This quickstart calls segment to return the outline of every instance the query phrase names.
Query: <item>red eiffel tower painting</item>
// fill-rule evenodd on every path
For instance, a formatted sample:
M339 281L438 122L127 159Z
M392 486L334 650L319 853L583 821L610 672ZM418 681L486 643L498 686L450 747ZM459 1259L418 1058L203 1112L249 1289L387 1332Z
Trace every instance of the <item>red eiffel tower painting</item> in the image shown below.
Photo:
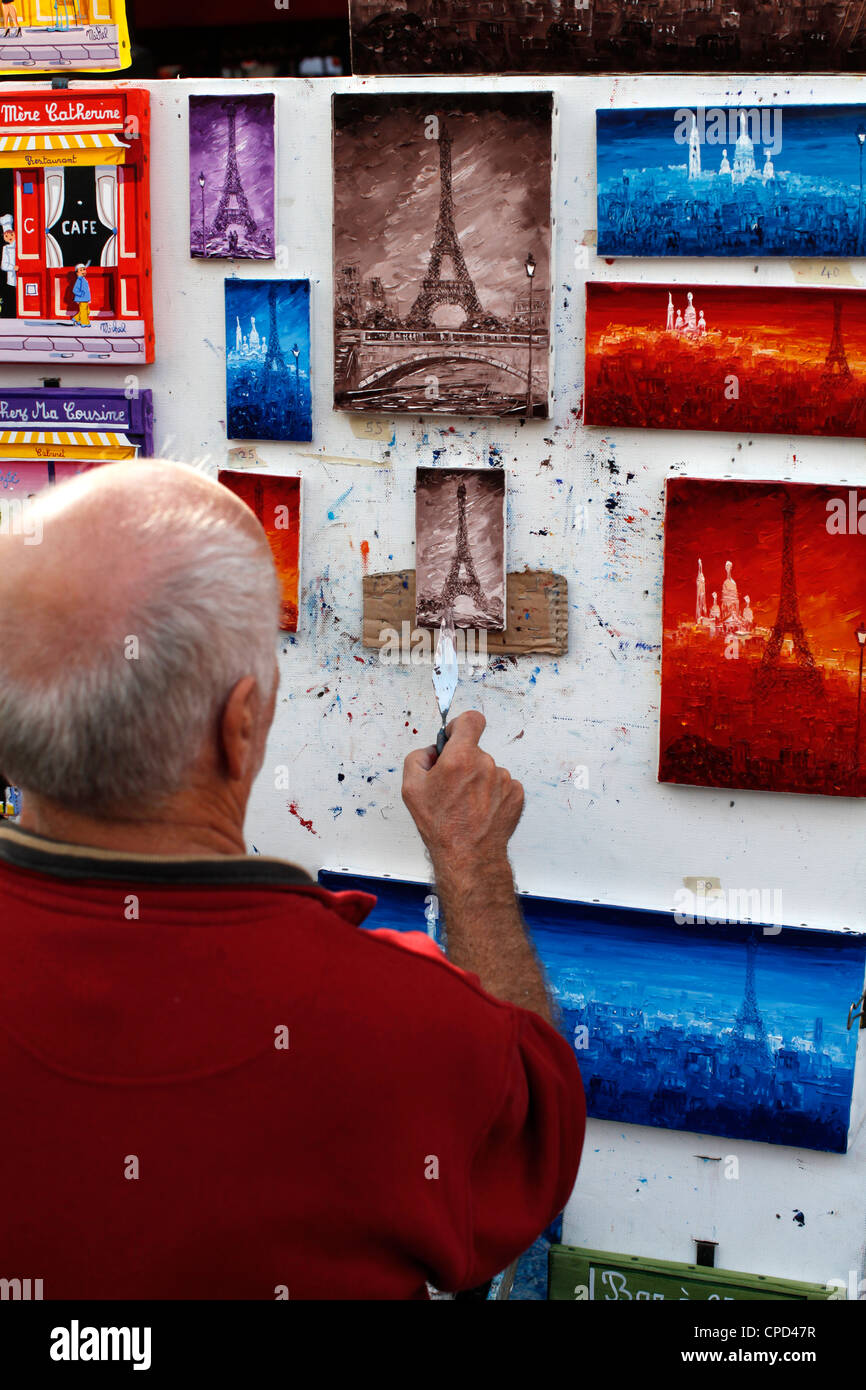
M659 780L697 785L856 796L866 795L866 767L861 738L861 644L857 632L866 614L866 490L814 484L678 478L668 481L666 499Z

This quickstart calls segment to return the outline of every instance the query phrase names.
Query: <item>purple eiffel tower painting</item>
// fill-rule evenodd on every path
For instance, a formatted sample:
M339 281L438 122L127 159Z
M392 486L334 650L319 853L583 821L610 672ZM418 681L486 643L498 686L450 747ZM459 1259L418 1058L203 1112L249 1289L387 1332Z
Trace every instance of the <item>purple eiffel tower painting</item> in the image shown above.
M224 259L273 259L275 235L274 210L275 141L274 136L274 96L269 94L189 97L189 124L190 254L194 257Z

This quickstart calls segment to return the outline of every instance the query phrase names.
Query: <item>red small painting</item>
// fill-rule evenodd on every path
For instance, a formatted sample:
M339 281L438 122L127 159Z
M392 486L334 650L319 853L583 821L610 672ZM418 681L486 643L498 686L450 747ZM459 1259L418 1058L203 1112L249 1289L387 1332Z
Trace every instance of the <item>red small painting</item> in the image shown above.
M231 490L254 511L268 538L280 582L282 599L280 627L283 631L296 632L298 627L300 560L300 477L267 475L229 470L219 470L219 481Z

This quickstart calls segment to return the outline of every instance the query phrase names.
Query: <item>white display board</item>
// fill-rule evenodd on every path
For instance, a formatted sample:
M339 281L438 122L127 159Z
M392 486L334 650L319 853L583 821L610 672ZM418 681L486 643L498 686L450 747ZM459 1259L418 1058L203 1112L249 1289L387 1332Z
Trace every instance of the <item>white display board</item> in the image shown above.
M188 253L187 104L189 94L237 91L238 82L151 82L153 250L157 361L139 377L154 393L157 452L215 472L228 461L225 425L223 282L226 275L310 277L313 303L314 443L255 446L272 471L303 474L303 570L300 632L282 641L282 684L264 771L254 791L247 827L250 845L305 865L427 879L426 857L400 796L402 761L411 748L433 741L439 721L427 666L385 665L360 645L362 574L414 566L414 469L459 454L461 463L502 462L508 486L508 567L552 568L569 578L570 648L567 657L501 660L465 676L453 709L480 708L489 722L484 746L526 783L526 811L512 846L517 881L528 892L671 911L686 877L716 876L725 888L782 889L784 922L837 930L861 924L864 803L846 799L676 787L657 784L663 484L672 473L866 484L866 451L861 441L582 428L584 282L588 276L680 283L866 284L866 265L735 259L608 262L595 256L595 107L728 105L863 100L861 78L592 77L555 79L325 80L250 81L248 89L278 93L278 262L270 264L191 261ZM332 411L330 98L334 92L553 88L556 94L554 412L549 422L398 419L361 438L362 425ZM574 1244L681 1261L694 1259L694 1239L718 1241L718 1266L816 1282L862 1276L866 1227L866 1139L842 1157L591 1120L579 1181L566 1213L564 1238ZM40 369L70 385L121 384L101 369L61 364ZM7 367L8 384L35 384L25 368Z

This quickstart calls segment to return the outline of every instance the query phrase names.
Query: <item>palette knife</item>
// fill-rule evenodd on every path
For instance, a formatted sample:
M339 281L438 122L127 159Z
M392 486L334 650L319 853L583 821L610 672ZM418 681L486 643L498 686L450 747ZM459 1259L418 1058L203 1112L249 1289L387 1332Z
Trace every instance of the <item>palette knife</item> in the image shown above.
M443 614L434 660L432 680L441 716L441 727L437 735L436 746L437 755L441 755L448 737L446 727L448 715L458 684L458 666L455 639L455 630L453 610L449 607Z

